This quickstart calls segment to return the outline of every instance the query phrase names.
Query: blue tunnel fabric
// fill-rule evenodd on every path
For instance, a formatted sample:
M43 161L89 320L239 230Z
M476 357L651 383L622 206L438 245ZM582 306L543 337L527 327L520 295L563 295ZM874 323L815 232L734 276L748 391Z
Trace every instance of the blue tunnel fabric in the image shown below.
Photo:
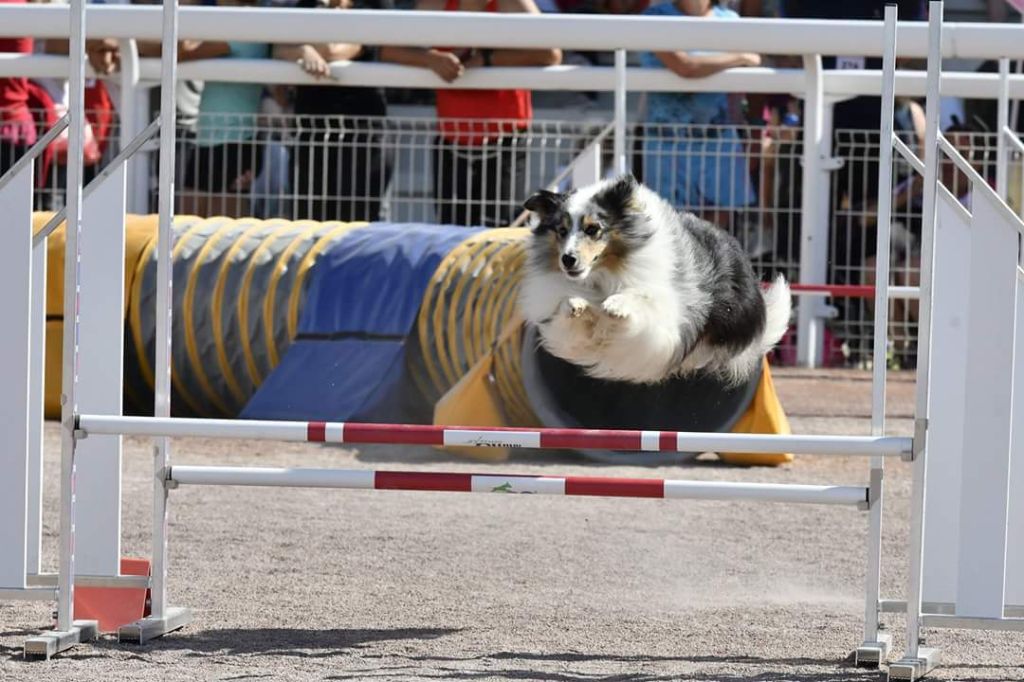
M384 420L408 417L403 411L404 376L407 339L416 321L420 305L431 278L444 256L475 232L466 228L436 225L376 223L350 233L319 257L309 276L296 339L242 411L242 419L347 420Z

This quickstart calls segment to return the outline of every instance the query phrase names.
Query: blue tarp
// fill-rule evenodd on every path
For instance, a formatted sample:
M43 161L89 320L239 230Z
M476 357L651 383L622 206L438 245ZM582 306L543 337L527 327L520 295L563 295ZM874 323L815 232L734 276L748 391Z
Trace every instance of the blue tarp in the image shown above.
M430 279L443 257L474 232L465 228L435 225L376 223L349 233L319 257L311 273L298 326L298 337L243 410L242 419L349 420L389 419L388 415L400 409L404 380L406 340L412 329Z

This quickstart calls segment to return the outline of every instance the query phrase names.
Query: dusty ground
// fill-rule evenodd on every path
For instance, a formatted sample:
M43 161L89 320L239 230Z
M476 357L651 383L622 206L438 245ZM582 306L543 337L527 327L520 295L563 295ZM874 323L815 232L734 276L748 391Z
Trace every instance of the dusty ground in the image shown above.
M879 679L879 674L850 668L843 660L860 640L866 515L853 509L735 503L466 495L197 487L180 489L172 495L170 586L173 604L192 607L196 618L187 630L141 647L121 646L108 639L43 664L20 661L21 641L48 620L49 605L0 604L0 680L245 680L258 678L329 680L791 680L799 682ZM860 459L802 457L783 469L726 468L709 458L690 466L649 469L595 466L563 455L534 455L501 465L480 465L426 450L363 449L184 440L176 442L175 462L455 470L500 470L787 482L863 483L868 463ZM778 384L797 433L867 433L869 385L864 374L790 372L780 372ZM1019 635L937 630L928 641L944 648L945 665L936 677L963 680L1024 679L1024 639ZM126 553L147 554L150 461L147 442L133 438L126 444L124 546ZM896 462L889 467L885 533L885 597L903 595L909 471ZM911 377L894 378L889 405L893 433L909 434L912 393ZM48 429L48 464L56 465L57 430ZM50 480L47 505L56 508L56 485ZM49 552L56 527L52 516L46 528ZM902 618L890 620L900 648Z

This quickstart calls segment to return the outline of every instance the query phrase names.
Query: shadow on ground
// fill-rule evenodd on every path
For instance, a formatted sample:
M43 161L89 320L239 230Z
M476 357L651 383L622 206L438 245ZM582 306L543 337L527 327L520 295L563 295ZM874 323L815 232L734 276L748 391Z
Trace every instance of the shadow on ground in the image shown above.
M272 628L229 628L191 631L181 635L169 635L140 646L120 644L111 638L101 639L94 646L105 650L130 651L144 655L148 653L182 651L188 656L232 656L236 655L311 658L325 658L350 654L354 651L380 643L435 639L459 632L459 628L334 629Z

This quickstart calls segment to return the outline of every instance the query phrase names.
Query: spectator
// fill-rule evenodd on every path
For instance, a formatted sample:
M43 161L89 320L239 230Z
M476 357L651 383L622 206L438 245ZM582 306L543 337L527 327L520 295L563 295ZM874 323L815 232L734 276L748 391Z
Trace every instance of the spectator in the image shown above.
M263 152L256 140L257 122L263 91L263 85L250 83L205 82L200 100L195 154L185 173L185 186L192 194L190 203L183 195L182 210L204 216L219 214L231 217L241 217L249 213L248 191L262 167ZM183 41L179 46L179 61L216 58L243 59L269 58L271 51L270 44L214 41ZM256 4L250 0L219 0L218 5L235 6L250 6Z
M87 80L84 94L85 120L83 124L83 182L89 182L94 176L107 149L114 118L114 105L104 80ZM43 189L36 196L36 207L41 210L57 210L63 206L66 181L69 131L65 130L48 148L41 165L40 181ZM38 129L47 129L68 111L69 92L68 81L62 78L37 78L29 87ZM113 41L98 39L88 39L85 46L85 52L91 67L98 75L109 75L118 65L116 50L109 50ZM34 53L69 55L69 41L65 39L48 39L34 41ZM67 4L65 0L49 0L49 4Z
M756 201L738 131L728 124L737 122L738 116L732 112L728 93L653 93L648 96L646 120L648 141L645 150L644 181L676 206L702 213L704 217L722 226L728 224L733 210L752 206ZM733 67L760 65L760 56L752 53L679 52L646 52L641 55L641 64L647 67L666 67L682 78L703 78ZM687 16L713 20L738 19L737 13L709 0L676 0L649 8L643 14L657 16Z
M527 90L468 90L444 89L435 93L440 129L434 163L434 186L440 223L495 227L509 224L523 196L526 173L526 150L523 134L532 119L531 93ZM408 50L396 55L394 61L429 68L445 81L452 82L464 74L466 69L492 66L548 66L560 63L561 51L557 49L437 49ZM419 0L417 10L476 11L539 14L532 0Z
M14 163L36 140L35 124L29 106L29 84L27 78L0 78L0 175L4 174ZM29 53L33 52L33 39L27 38L0 38L0 52ZM24 4L27 0L0 0L1 3Z
M382 134L387 108L384 92L379 88L346 88L329 84L321 86L305 86L297 88L294 104L298 134L292 160L292 179L297 199L295 217L301 219L326 220L377 220L380 216L381 198L390 180L392 169L391 158L383 146ZM406 53L405 48L375 48L349 43L278 45L274 51L276 57L297 62L306 72L319 78L330 79L329 62L347 60L367 61L392 59L396 53ZM296 6L300 8L359 9L394 10L393 0L300 0Z

